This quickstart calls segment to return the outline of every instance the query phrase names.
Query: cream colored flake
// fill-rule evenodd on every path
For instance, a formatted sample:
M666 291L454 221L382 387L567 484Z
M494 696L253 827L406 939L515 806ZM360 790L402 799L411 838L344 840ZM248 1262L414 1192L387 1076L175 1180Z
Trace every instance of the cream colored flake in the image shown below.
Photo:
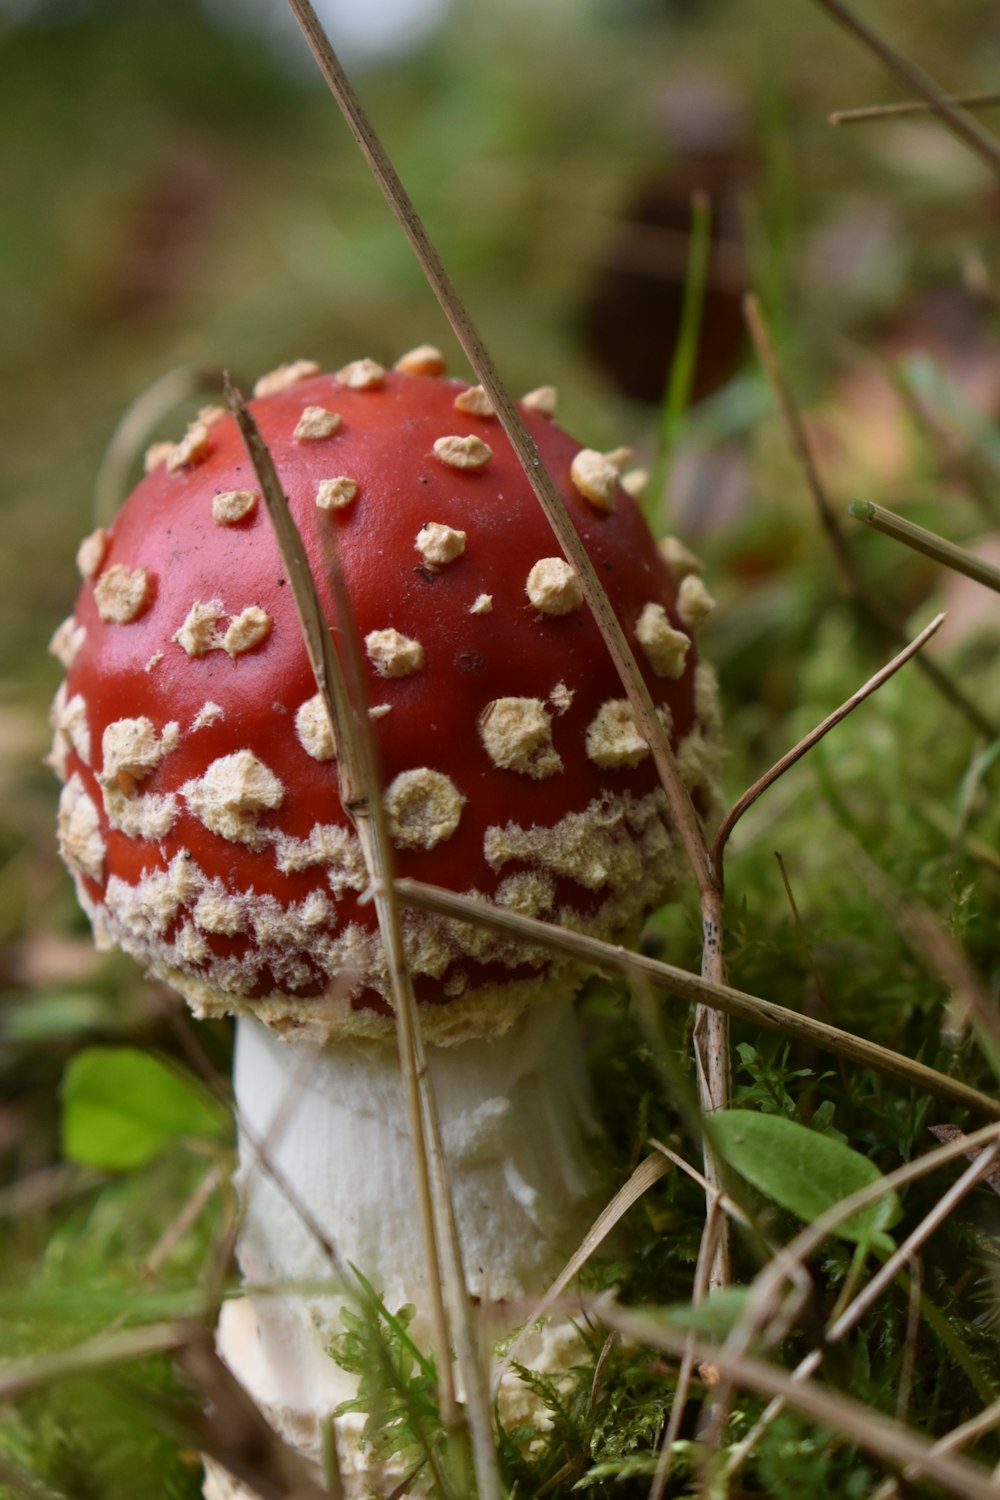
M272 626L272 619L260 606L252 605L242 610L240 614L231 618L221 640L221 646L232 659L251 650L265 640L270 633Z
M97 575L105 558L110 539L107 530L99 527L81 541L76 554L76 563L81 576L85 580L90 580Z
M549 694L549 700L560 714L564 713L571 707L575 694L575 690L568 687L565 681L560 680Z
M69 744L67 737L57 730L54 734L50 748L42 762L50 768L61 782L65 783L69 774L68 758Z
M85 699L78 693L67 700L65 694L65 683L56 694L50 717L57 734L63 734L78 756L88 766L91 758L91 736Z
M696 573L691 573L682 580L679 586L677 600L678 614L689 629L696 630L703 620L715 607L715 601L708 592L701 578Z
M177 961L184 967L192 968L202 966L211 957L211 950L203 935L199 933L191 922L186 922L181 925L175 938L173 946Z
M366 651L379 676L387 678L399 678L411 675L421 669L424 663L424 650L419 641L405 636L393 628L369 632L365 637Z
M157 665L164 659L164 653L161 651L157 651L150 656L143 669L147 674L152 672Z
M378 720L384 717L391 712L392 705L388 703L383 703L369 707L368 712L369 718L373 720Z
M473 615L484 615L492 613L493 607L493 595L485 593L479 593L469 609L469 613Z
M166 466L169 472L176 473L185 468L196 466L206 459L211 449L211 440L208 427L202 422L196 421L189 425L184 437L166 456Z
M666 536L658 543L658 549L674 580L678 583L691 574L701 574L704 566L702 562L678 537Z
M317 507L326 510L343 509L350 505L357 496L359 486L356 480L346 475L342 475L320 481L316 489L315 502Z
M321 890L313 890L295 909L297 919L305 929L315 928L328 924L334 916L334 912L330 902Z
M525 407L547 417L553 417L557 408L558 398L557 388L552 385L542 385L526 393L521 399L521 404Z
M721 750L719 741L705 734L700 726L690 732L681 743L676 754L677 766L682 779L689 792L699 794L704 804L704 813L707 818L712 819L721 810L722 798L719 777Z
M477 471L483 469L493 456L490 447L474 435L462 436L450 435L436 439L433 445L433 453L446 466L461 470Z
M107 725L102 735L102 769L98 778L105 786L116 782L127 791L129 782L138 782L152 774L165 754L175 748L179 737L176 722L168 725L161 739L149 717L142 717L117 719Z
M225 526L234 525L250 516L256 507L259 497L257 491L248 488L215 493L212 500L212 518L216 524Z
M379 388L383 383L385 376L385 369L375 361L369 358L363 358L348 363L337 372L335 378L341 384L352 390L370 390Z
M295 730L299 742L308 755L320 762L336 759L336 748L334 732L322 695L318 692L299 706L295 716Z
M203 776L188 781L180 789L192 813L209 829L230 841L259 849L266 841L266 836L258 827L257 820L261 813L278 809L284 800L284 787L276 775L248 749L215 759Z
M690 637L672 626L662 605L651 600L645 604L635 627L636 637L651 667L658 677L676 679L682 677L691 643Z
M84 643L86 636L86 627L78 623L74 615L70 615L57 628L50 640L48 649L61 663L67 670L72 666Z
M658 546L661 557L669 568L675 583L681 583L692 573L701 573L706 568L701 559L692 552L679 537L663 537Z
M149 599L150 580L147 571L141 567L130 569L122 564L114 564L101 575L94 586L94 596L100 618L107 623L128 624L141 614Z
M265 956L272 969L277 969L286 984L307 982L310 976L302 954L295 955L294 949L312 949L316 939L316 929L330 924L336 915L329 901L322 891L314 891L300 903L293 903L286 907L272 896L259 896L247 904L247 916L252 923L255 939L260 947L267 950Z
M202 707L192 721L190 727L190 732L194 732L224 718L224 709L218 704L209 699Z
M614 511L618 477L617 469L602 453L588 449L581 449L571 462L570 473L571 479L576 489L595 509L608 512Z
M275 369L262 375L254 384L253 393L254 398L269 396L284 390L305 379L310 378L320 373L320 366L315 361L300 359L292 362L281 364Z
M79 775L75 773L62 789L59 801L58 820L58 834L60 853L69 866L96 881L102 880L106 847L100 824L98 809L86 789Z
M196 419L209 429L214 426L227 415L226 407L212 404L199 408Z
M639 467L626 471L621 477L620 482L622 487L633 499L640 500L644 496L649 484L649 471L644 468Z
M495 898L497 904L525 916L538 917L551 910L555 900L555 884L550 876L538 870L518 871L505 878L498 886Z
M149 445L145 451L143 463L144 472L148 474L161 464L174 452L175 444L169 441L158 441Z
M193 922L204 931L225 936L233 936L246 930L246 922L241 901L226 890L221 881L214 879L200 895L192 913Z
M702 661L696 667L694 677L694 693L695 711L698 722L710 739L719 740L722 732L722 719L718 679L715 668L709 663Z
M495 416L495 407L482 385L475 385L467 388L456 395L453 405L456 410L464 414L478 416L487 418Z
M623 473L632 457L632 448L625 446L620 446L612 450L607 451L604 455L619 476Z
M187 851L179 851L166 869L156 868L143 875L135 887L114 874L108 881L105 897L108 911L118 925L120 945L142 957L147 955L150 943L156 948L162 948L163 936L175 921L180 910L194 899L201 885L201 875ZM131 941L121 941L124 933Z
M285 873L295 873L316 866L324 866L327 880L337 898L346 890L363 891L366 887L368 877L358 837L339 824L314 824L307 839L299 839L279 832L273 839L275 859L278 869Z
M445 360L440 350L429 344L423 344L405 353L395 362L394 369L402 374L413 375L439 376L443 374L445 369Z
M570 878L588 890L610 887L631 903L633 919L642 909L641 889L665 884L662 863L657 870L656 850L666 838L661 819L665 800L661 791L640 800L630 796L606 794L590 803L582 812L569 813L550 827L540 826L524 828L514 823L487 828L483 846L484 857L495 871L512 861Z
M598 765L605 769L634 768L649 754L649 747L639 732L631 705L626 698L605 700L586 730L586 750L588 757Z
M479 720L479 732L488 755L496 766L541 779L561 771L564 764L551 743L551 717L540 699L525 697L504 697L495 700L487 706Z
M424 767L405 771L396 776L385 792L385 806L392 838L397 847L430 849L451 837L459 823L464 799L450 778L438 771Z
M579 608L583 601L583 590L577 574L564 557L548 557L537 560L529 572L525 587L528 598L535 608L543 613L555 616L565 615Z
M430 566L444 566L464 553L466 542L466 532L438 522L426 522L417 535L414 545Z
M134 786L107 781L102 787L104 808L111 826L131 838L155 841L164 838L175 823L179 810L176 797L172 794L136 793Z
M180 628L175 633L172 639L180 645L190 658L200 657L213 650L219 649L220 641L218 622L226 610L221 600L214 599L209 601L194 603Z
M332 437L342 426L342 416L316 404L303 409L293 433L295 441L319 441Z

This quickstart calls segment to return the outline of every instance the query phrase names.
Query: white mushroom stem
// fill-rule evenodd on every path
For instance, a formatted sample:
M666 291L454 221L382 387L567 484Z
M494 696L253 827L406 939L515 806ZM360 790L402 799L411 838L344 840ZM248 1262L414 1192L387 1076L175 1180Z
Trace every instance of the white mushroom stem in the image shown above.
M255 1022L240 1020L234 1082L241 1123L239 1185L245 1216L237 1250L248 1292L224 1307L218 1342L224 1358L282 1435L312 1459L319 1456L319 1423L354 1392L352 1380L329 1358L329 1346L341 1333L345 1291L299 1205L341 1258L362 1270L392 1312L409 1303L418 1310L410 1331L418 1345L430 1349L427 1280L420 1239L412 1153L395 1047L356 1039L325 1046L288 1042ZM438 1106L469 1290L484 1306L538 1299L575 1247L595 1210L594 1122L571 1002L539 1005L496 1041L476 1040L452 1048L428 1047L428 1064ZM347 1419L337 1429L345 1478L365 1464L352 1439L361 1422ZM485 1334L493 1339L517 1321L500 1306ZM270 1171L263 1167L252 1141L261 1143Z

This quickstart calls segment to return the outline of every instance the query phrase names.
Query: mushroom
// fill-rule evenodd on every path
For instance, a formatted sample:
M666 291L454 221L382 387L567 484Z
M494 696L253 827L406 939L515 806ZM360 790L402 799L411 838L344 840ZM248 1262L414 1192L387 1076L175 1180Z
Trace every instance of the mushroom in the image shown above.
M239 1261L247 1282L277 1290L228 1302L218 1331L221 1352L276 1427L315 1458L321 1421L353 1388L329 1355L345 1297L299 1207L395 1308L414 1304L413 1337L427 1343L426 1292L396 1054L390 987L358 841L338 799L335 735L309 669L284 568L233 419L207 412L177 446L157 445L148 471L111 526L81 546L82 594L53 643L67 670L53 709L61 849L100 947L119 946L187 999L198 1016L238 1016L235 1087L241 1125ZM398 872L617 942L634 934L647 911L676 892L685 866L653 765L572 568L562 555L491 409L476 388L442 377L440 356L425 347L388 372L363 359L330 376L303 360L264 377L253 405L325 600L324 553L334 538L368 668L367 688ZM572 959L530 950L479 928L408 910L404 934L451 1170L470 1293L495 1309L538 1296L574 1247L595 1206L593 1117L571 1005L585 973ZM523 415L628 635L695 799L710 799L719 729L713 680L677 610L677 586L609 458L581 447L552 422L552 396L522 403ZM342 1419L343 1463L360 1485L377 1483ZM254 1143L265 1141L275 1175L260 1171Z

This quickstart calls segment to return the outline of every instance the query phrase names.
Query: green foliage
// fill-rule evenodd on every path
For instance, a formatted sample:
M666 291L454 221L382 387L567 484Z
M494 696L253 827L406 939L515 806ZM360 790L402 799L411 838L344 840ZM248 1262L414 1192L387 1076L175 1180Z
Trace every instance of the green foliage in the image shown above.
M711 1120L711 1133L722 1156L754 1186L808 1223L852 1194L879 1181L881 1174L871 1161L836 1138L814 1131L782 1115L734 1109L721 1112ZM877 1202L840 1221L832 1233L859 1244L895 1248L886 1231L899 1219L901 1210L896 1194L887 1191Z
M429 1464L437 1471L437 1454L442 1445L443 1431L437 1403L437 1374L433 1360L422 1352L407 1333L416 1311L407 1305L392 1313L360 1271L353 1267L360 1289L355 1308L345 1307L340 1314L346 1330L330 1352L336 1363L359 1381L356 1397L341 1404L333 1415L359 1411L366 1416L361 1443L379 1462L398 1457L416 1473Z
M169 1064L133 1047L90 1047L76 1054L67 1069L62 1086L63 1120L62 1138L64 1157L79 1164L108 1171L132 1170L145 1164L172 1144L201 1138L215 1142L224 1140L230 1131L229 1113L188 1073L175 1062Z

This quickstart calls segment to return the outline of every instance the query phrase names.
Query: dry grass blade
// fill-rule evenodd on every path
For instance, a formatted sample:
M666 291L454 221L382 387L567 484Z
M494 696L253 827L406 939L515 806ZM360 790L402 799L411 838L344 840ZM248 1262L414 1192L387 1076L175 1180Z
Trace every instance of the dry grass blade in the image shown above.
M996 1489L988 1472L983 1467L958 1456L935 1452L933 1443L889 1418L874 1413L859 1401L806 1381L795 1382L788 1373L752 1356L734 1354L669 1325L664 1320L603 1302L592 1304L593 1315L626 1337L680 1356L689 1342L696 1360L716 1366L725 1377L741 1387L769 1396L779 1396L807 1417L858 1444L882 1462L901 1471L914 1464L922 1474L962 1500L996 1500Z
M981 1179L987 1175L1000 1150L1000 1145L995 1144L979 1153L975 1160L906 1238L830 1328L827 1337L829 1343L839 1342L851 1331L906 1264L950 1215L962 1200Z
M962 1155L964 1146L993 1146L1000 1135L1000 1124L986 1126L960 1143L950 1143L930 1151L843 1198L819 1215L778 1252L758 1276L752 1287L745 1312L728 1337L727 1348L740 1350L745 1348L758 1330L765 1326L770 1309L777 1304L780 1286L787 1280L798 1282L806 1262L843 1222L899 1189Z
M407 1094L419 1174L430 1168L430 1222L435 1250L444 1268L443 1285L450 1305L450 1327L463 1383L479 1491L485 1500L500 1494L487 1378L471 1310L435 1096L425 1054L404 948L402 924L393 873L393 849L387 825L365 690L362 652L336 550L329 548L327 564L334 602L345 644L345 662L349 698L356 707L354 722L355 748L366 770L364 816L355 815L355 824L372 880L375 904L390 969L403 1076ZM446 1426L458 1425L451 1365L439 1374L441 1415ZM431 1292L439 1299L443 1284L440 1278Z
M392 877L391 845L385 826L381 784L369 729L360 650L336 555L332 550L327 562L345 650L347 682L335 652L301 539L294 524L272 460L253 419L236 392L227 386L227 393L268 508L288 575L314 676L335 729L342 805L353 821L364 853L392 983L400 1058L414 1153L414 1167L435 1334L441 1416L446 1427L459 1426L444 1289L448 1288L456 1350L463 1379L481 1497L492 1500L500 1494L487 1390L474 1334L432 1088L422 1048Z
M995 172L1000 176L1000 147L994 137L982 129L966 111L937 86L933 79L864 21L841 0L816 0L817 4L860 40L910 90L924 100L956 136L972 149Z
M459 920L481 923L503 933L562 954L570 954L598 970L645 982L693 1004L702 1004L758 1026L777 1031L894 1078L905 1085L956 1104L981 1117L1000 1121L1000 1101L917 1061L814 1018L618 946L533 919L417 881L406 879L396 882L403 903Z
M804 422L787 382L758 299L750 293L744 300L745 318L763 368L776 399L791 449L799 462L823 529L830 543L844 586L872 625L888 639L906 645L902 630L861 582L845 537L820 477ZM917 665L944 698L962 713L977 730L991 739L996 736L997 727L935 662L924 656L916 656Z
M56 1380L88 1374L158 1354L179 1350L191 1338L191 1328L178 1323L159 1323L137 1328L102 1333L76 1346L51 1353L35 1355L0 1363L0 1402L16 1401Z
M175 1219L166 1228L157 1243L147 1257L143 1269L144 1276L156 1277L183 1236L196 1220L204 1207L212 1196L223 1188L225 1174L220 1164L213 1164L203 1177Z
M517 1356L517 1352L531 1332L532 1325L545 1316L593 1253L606 1238L624 1215L652 1185L666 1175L668 1164L663 1154L648 1156L635 1170L629 1179L606 1206L588 1231L580 1245L546 1291L532 1312L524 1327L512 1343L494 1379L494 1387Z
M859 689L782 757L741 796L724 818L714 838L712 849L714 861L720 866L725 845L737 822L762 794L831 730L878 689L923 647L926 642L938 629L946 616L940 613L895 657L875 674Z
M938 105L925 100L906 100L886 104L858 107L835 111L828 116L828 123L835 125L860 123L936 112ZM954 95L941 96L949 105L969 109L985 108L1000 105L1000 91L988 90Z
M941 1452L952 1451L985 1435L1000 1425L1000 1400L998 1400L938 1440L934 1445L935 1450Z
M911 521L872 502L853 502L849 507L849 513L857 520L995 591L1000 593L1000 569L975 555Z

